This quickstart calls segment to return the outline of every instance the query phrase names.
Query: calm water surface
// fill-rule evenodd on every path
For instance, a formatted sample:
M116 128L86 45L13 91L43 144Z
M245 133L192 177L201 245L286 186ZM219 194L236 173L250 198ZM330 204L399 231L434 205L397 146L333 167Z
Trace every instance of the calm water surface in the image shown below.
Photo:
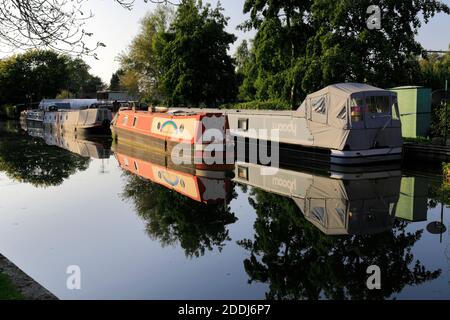
M0 123L0 252L61 299L310 299L405 298L450 299L449 189L438 175L405 168L387 167L377 170L368 167L361 173L344 172L334 169L284 168L267 177L260 174L264 168L254 164L242 163L235 165L235 179L219 174L210 175L170 165L165 157L118 145L110 153L108 141L93 142L47 134L37 129L24 132L15 123ZM79 265L82 272L82 290L68 290L66 268L71 265ZM366 268L378 264L382 273L381 290L368 291ZM444 223L445 230L432 222Z

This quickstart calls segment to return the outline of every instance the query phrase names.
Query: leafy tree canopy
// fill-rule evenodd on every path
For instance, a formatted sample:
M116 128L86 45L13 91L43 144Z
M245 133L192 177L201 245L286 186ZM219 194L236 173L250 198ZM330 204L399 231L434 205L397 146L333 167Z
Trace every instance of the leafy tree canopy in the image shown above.
M45 50L31 50L22 54L14 55L4 59L0 60L0 104L11 103L37 102L44 98L54 98L60 91L65 90L74 96L81 97L86 93L91 93L104 86L101 79L89 73L90 67L81 59L59 54L53 51Z
M145 98L162 99L161 88L161 82L162 72L156 46L156 41L160 34L168 31L173 20L174 14L172 7L164 6L158 6L154 11L146 15L141 22L141 28L138 34L133 40L127 52L120 55L121 74L119 76L121 86L131 92L136 93Z
M234 99L237 94L234 61L228 54L229 46L237 39L234 35L224 31L228 20L222 13L223 9L220 4L214 9L208 4L203 6L202 1L186 0L181 3L176 12L174 20L168 33L160 36L156 46L160 53L160 64L162 68L162 84L164 92L170 104L175 105L182 104L186 105L191 104L197 106L201 104L212 106L219 102L226 102Z
M340 0L283 0L279 1L265 0L246 0L243 11L250 14L250 20L243 24L243 28L255 28L257 32L254 43L255 64L254 83L257 99L282 98L294 107L309 93L332 83L347 81L365 82L382 87L390 87L411 82L418 77L417 56L422 53L422 48L415 38L422 19L426 23L438 12L450 13L449 7L440 1L418 0L398 1L364 0L360 1ZM380 30L369 30L367 26L368 15L367 8L372 5L380 6L382 17Z

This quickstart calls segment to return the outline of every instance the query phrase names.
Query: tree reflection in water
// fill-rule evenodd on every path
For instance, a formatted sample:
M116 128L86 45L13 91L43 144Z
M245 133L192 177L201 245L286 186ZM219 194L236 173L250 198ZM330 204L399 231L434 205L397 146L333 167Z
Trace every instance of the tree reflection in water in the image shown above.
M325 235L305 219L301 211L291 199L266 192L259 189L253 189L250 203L256 209L257 217L254 227L256 232L254 240L245 240L237 242L250 252L250 257L244 261L244 267L250 278L249 282L263 282L269 284L269 290L266 294L266 299L379 299L388 298L401 291L405 286L416 285L435 279L441 274L441 270L429 271L414 257L411 251L415 243L420 240L423 230L412 233L406 232L407 222L395 221L392 229L379 234L361 235L331 236ZM381 290L368 290L366 283L369 276L366 272L369 265L378 265L381 270Z
M151 238L160 241L163 246L175 245L179 242L187 257L199 257L216 248L221 251L227 241L231 241L227 225L234 223L238 220L230 210L228 204L230 199L226 199L224 203L215 203L207 204L195 201L163 186L129 173L125 173L127 177L127 182L122 196L134 203L137 214L146 222L146 231Z
M90 158L85 158L55 146L49 146L42 139L29 137L26 133L18 133L11 130L2 130L0 140L0 171L4 171L10 179L25 183L30 183L37 187L59 186L63 181L78 171L85 171L89 166L90 162Z

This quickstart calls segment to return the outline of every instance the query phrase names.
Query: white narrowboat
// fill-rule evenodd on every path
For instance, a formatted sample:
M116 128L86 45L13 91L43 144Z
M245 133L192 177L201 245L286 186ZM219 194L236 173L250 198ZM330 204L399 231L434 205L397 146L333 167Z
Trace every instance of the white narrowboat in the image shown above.
M342 83L329 86L308 96L296 111L252 110L219 110L227 115L232 135L250 140L276 140L284 147L300 148L326 155L331 163L340 164L361 164L397 160L401 159L403 145L400 120L396 93L364 84L356 83ZM200 109L207 113L212 111L207 109Z
M89 134L106 134L110 133L110 125L112 118L112 114L110 110L105 108L96 108L98 109L66 110L49 111L45 112L43 122L44 126L65 132Z

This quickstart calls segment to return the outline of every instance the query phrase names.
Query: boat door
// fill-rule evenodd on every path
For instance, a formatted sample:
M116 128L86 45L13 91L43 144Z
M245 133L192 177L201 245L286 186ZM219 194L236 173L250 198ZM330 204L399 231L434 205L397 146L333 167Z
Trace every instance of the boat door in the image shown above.
M391 108L392 103L391 98L386 92L367 92L364 96L364 119L365 127L369 129L374 128L384 128L389 125L392 119Z

